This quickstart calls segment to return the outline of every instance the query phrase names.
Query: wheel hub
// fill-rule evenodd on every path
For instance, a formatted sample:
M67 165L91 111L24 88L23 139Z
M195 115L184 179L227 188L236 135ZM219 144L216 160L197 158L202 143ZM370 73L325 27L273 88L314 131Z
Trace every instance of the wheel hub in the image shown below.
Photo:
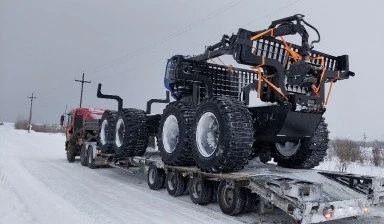
M152 184L155 182L155 173L154 169L150 169L149 174L149 183Z
M116 126L116 146L121 147L123 143L124 140L125 128L123 119L119 118L121 119L118 119Z
M108 122L107 120L104 120L101 125L100 138L100 140L103 145L106 144L106 134Z
M88 161L90 165L92 163L93 155L92 151L94 150L89 150L88 157Z
M197 181L193 186L192 188L192 192L190 193L192 193L194 198L198 198L201 194L202 187L201 185L201 181Z
M170 190L174 190L175 188L176 182L176 178L174 174L173 173L171 173L167 175L171 175L168 177L168 187Z
M289 157L295 154L299 149L301 145L301 143L299 139L297 142L288 141L284 143L275 143L276 148L278 152L282 155L286 157Z
M177 119L174 115L171 115L166 118L166 119L163 126L163 130L162 134L163 144L164 148L167 153L172 153L175 149L177 145L178 141L179 133L179 127Z
M209 157L213 155L216 150L218 146L219 138L219 125L218 121L216 117L213 113L209 112L205 112L200 118L197 125L196 135L196 139L198 148L198 150L203 157Z
M232 205L233 201L233 190L230 188L226 188L224 191L223 197L223 201L225 205L225 206L230 207Z

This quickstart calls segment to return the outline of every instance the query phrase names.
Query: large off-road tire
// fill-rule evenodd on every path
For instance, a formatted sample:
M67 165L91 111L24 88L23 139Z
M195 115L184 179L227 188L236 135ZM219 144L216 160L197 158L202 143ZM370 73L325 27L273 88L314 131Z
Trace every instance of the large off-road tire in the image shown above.
M95 159L93 157L93 149L91 145L89 147L88 145L87 153L88 157L87 155L88 159L88 164L87 164L89 168L93 169L97 168L97 167L95 163Z
M311 138L301 139L295 142L283 145L289 147L289 146L297 148L294 152L288 148L286 154L281 148L283 143L271 144L271 152L275 162L280 166L288 168L309 169L319 165L319 164L324 158L326 154L328 147L329 137L328 139L329 132L327 128L327 124L325 123L324 118L322 118L314 134Z
M243 102L227 97L222 96L210 98L201 103L196 112L195 119L195 123L193 127L193 137L192 141L193 147L193 156L198 166L205 172L231 172L241 170L245 165L252 150L252 145L254 141L254 133L251 115Z
M193 118L195 111L195 106L191 105L181 102L172 102L164 109L163 114L161 118L159 126L158 139L158 146L162 160L169 165L178 165L189 166L195 164L192 156L191 135L191 128L193 124Z
M99 133L98 140L98 144L100 148L103 152L112 152L113 148L113 144L115 136L115 127L117 115L117 111L105 111L102 116L100 122Z
M255 157L259 157L260 161L264 163L265 163L269 162L272 158L271 154L271 150L270 143L268 142L255 141L253 147L253 151L250 156L249 159L254 159Z
M183 177L181 173L177 171L169 171L166 176L166 188L169 194L175 197L177 197L183 195L186 189L188 180L186 179L188 178Z
M239 214L244 211L244 209L246 202L246 193L245 188L234 186L228 186L225 180L222 180L218 186L218 190L217 194L219 206L221 210L223 213L228 215L235 216Z
M206 205L210 203L212 200L213 195L214 191L214 186L212 181L207 180L200 178L197 177L190 179L189 186L189 194L192 202L196 204L202 205Z
M152 164L150 164L148 169L147 180L148 185L150 189L154 190L158 190L164 187L165 177L166 176L164 170L162 169L157 168L156 165Z
M119 112L116 121L116 125L114 151L118 154L123 154L126 156L141 156L145 153L148 143L148 133L146 121L146 116L144 111L142 110L130 108L126 108Z
M88 152L87 154L86 149L84 143L81 147L80 152L80 162L82 166L87 166L88 164L88 160L87 156Z

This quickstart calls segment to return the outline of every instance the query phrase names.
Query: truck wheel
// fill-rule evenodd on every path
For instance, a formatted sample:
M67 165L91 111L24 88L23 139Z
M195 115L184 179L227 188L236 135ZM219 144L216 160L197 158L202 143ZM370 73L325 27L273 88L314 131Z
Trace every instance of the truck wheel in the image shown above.
M100 122L98 144L100 148L103 152L107 152L112 150L114 137L115 133L115 125L116 121L117 113L116 111L105 111L102 116Z
M172 165L180 165L189 166L195 164L192 156L191 143L191 128L193 124L193 118L195 110L194 106L190 105L180 102L172 102L164 109L163 114L161 118L159 126L158 141L158 146L160 153L161 157L165 164Z
M80 152L80 161L82 166L87 166L87 162L88 162L86 155L86 153L87 155L86 150L84 143L81 147Z
M137 109L126 108L119 112L116 120L115 133L115 140L114 149L117 154L123 154L127 156L141 156L145 153L148 143L148 133L146 121L146 116L144 111Z
M279 166L290 168L306 169L310 169L316 166L318 166L321 161L323 161L325 155L328 148L328 144L329 140L328 136L329 132L327 129L327 125L324 120L324 118L322 118L312 138L301 139L295 142L287 143L283 144L281 143L271 144L272 149L271 152L275 162L277 162Z
M223 213L228 215L235 216L239 214L244 210L246 199L246 193L244 188L233 186L235 187L229 186L228 186L225 180L224 180L220 182L218 189L218 201L220 208Z
M190 180L189 187L189 194L191 199L193 203L201 205L206 205L210 203L212 199L214 190L212 181L204 180L205 179L195 177Z
M205 172L230 172L237 171L243 168L247 161L249 156L252 151L252 145L254 141L254 132L252 124L252 119L250 113L244 104L237 100L227 97L213 97L208 99L199 106L196 112L195 121L193 128L193 156L198 166Z
M165 179L165 173L163 169L160 169L155 166L157 165L151 164L150 165L148 169L148 178L147 180L149 188L153 190L157 190L161 189L164 185Z
M184 191L185 192L187 185L187 178L183 177L181 173L177 171L169 171L166 176L166 187L169 194L176 197L179 196L183 195Z
M88 159L88 167L92 169L94 169L98 167L95 164L95 159L93 157L93 147L90 145L88 148L88 154L87 152L88 156L87 155Z
M76 151L74 146L70 144L68 144L67 149L67 160L69 163L73 163L75 160L76 155Z

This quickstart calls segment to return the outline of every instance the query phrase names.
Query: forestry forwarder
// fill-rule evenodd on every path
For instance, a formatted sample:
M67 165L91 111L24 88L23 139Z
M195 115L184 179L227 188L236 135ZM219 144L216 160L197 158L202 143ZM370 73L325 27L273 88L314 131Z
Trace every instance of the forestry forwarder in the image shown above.
M197 165L203 172L229 172L241 170L250 157L259 156L262 161L268 161L272 157L281 167L310 169L318 165L325 155L329 139L327 127L323 117L333 84L354 75L349 69L348 55L334 56L313 50L313 44L320 42L320 35L317 29L305 21L303 15L296 15L274 21L268 29L255 32L242 29L231 36L224 35L220 42L206 48L204 53L192 57L176 55L167 61L164 83L176 101L168 103L162 115L151 115L147 106L147 112L137 109L123 109L121 97L98 93L98 97L115 99L119 101L119 108L117 112L109 111L104 114L101 122L102 150L114 152L122 157L143 155L148 142L148 135L157 136L160 155L165 164L176 166L190 166ZM250 66L250 69L236 68L230 65L220 65L214 62L222 55L232 55L234 60L239 64ZM297 34L301 36L301 46L286 42L283 36ZM310 42L306 27L312 28L317 34L317 40ZM264 104L255 106L250 104L250 99L256 95ZM325 83L330 83L329 92L325 93Z

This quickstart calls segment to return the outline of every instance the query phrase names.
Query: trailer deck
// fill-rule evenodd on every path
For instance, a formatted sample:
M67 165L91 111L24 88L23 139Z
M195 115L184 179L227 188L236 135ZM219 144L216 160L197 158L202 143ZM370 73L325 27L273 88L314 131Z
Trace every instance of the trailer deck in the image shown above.
M233 173L208 173L200 171L198 167L171 166L165 165L159 156L156 152L149 153L141 157L132 157L117 163L107 162L111 155L105 155L95 152L94 155L98 165L109 165L127 170L134 170L145 173L148 166L152 164L166 172L181 172L183 176L194 177L198 177L215 181L220 181L225 180L228 185L243 187L247 188L259 196L263 205L267 207L272 205L280 209L302 224L322 222L344 218L363 215L369 212L369 207L378 204L384 203L384 178L380 178L369 176L363 176L345 173L314 170L291 169L279 167L273 164L264 164L257 159L250 161L248 165L241 171Z

